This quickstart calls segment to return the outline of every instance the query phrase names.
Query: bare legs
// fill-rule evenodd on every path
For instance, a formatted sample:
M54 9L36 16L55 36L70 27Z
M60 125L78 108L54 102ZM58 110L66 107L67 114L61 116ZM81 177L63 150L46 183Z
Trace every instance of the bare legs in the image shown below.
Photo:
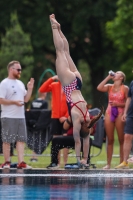
M105 120L105 128L107 136L107 164L103 169L110 169L112 157L113 151L114 138L114 134L115 126L117 131L120 148L120 164L123 160L123 150L124 134L124 124L121 120L121 115L118 116L115 122L116 123L111 122L110 120L110 116L107 114L106 113Z
M62 85L64 86L68 85L73 82L74 79L75 81L76 76L80 78L82 82L82 80L81 76L76 67L73 61L70 56L69 50L69 46L67 41L60 28L60 24L56 21L54 14L50 15L51 26L52 26L53 39L56 51L56 57L57 55L56 62L56 68L57 74ZM80 135L80 131L81 127L79 127L77 128L78 123L76 121L77 119L74 118L72 119L73 123L73 129L75 144L75 149L77 158L80 163L80 154L81 146ZM87 142L85 138L85 145L87 149L88 152L89 150L89 138ZM84 155L87 155L86 157L86 161L87 161L88 155L85 148L85 152ZM80 118L80 113L79 115L78 113L77 118ZM75 98L77 101L77 97L75 94ZM79 96L81 97L83 95L79 95L78 98ZM80 119L79 120L79 125L80 123ZM84 108L85 109L86 109L85 105ZM76 111L75 113L77 113ZM73 115L75 115L74 113ZM74 123L75 120L75 124ZM88 147L87 146L88 144Z
M18 156L18 164L22 162L24 159L24 147L25 143L23 142L17 142L16 144L16 148Z
M81 147L81 143L79 135L77 134L73 134L74 139L75 143L75 150L78 163L80 163L80 155ZM72 132L74 133L74 131Z
M21 163L23 161L24 153L24 147L25 143L23 142L17 142L16 146L18 157L18 163ZM8 143L3 143L3 151L5 162L9 161L10 163L10 144Z
M57 58L56 59L56 69L59 79L61 82L63 86L70 84L75 78L75 74L71 71L70 70L69 63L66 56L65 50L65 46L69 46L67 45L64 45L64 39L62 39L61 34L60 36L61 31L59 32L60 27L58 22L56 20L54 15L50 15L51 27L52 25L53 38L56 51ZM70 48L67 48L67 52L68 50ZM66 40L65 43L66 44Z
M61 164L61 151L63 154L63 165L65 166L67 163L69 150L68 148L63 148L63 149L59 151L58 158L58 166L62 165ZM60 157L59 158L59 156L60 156Z
M4 143L3 141L3 153L5 161L5 162L9 161L10 163L10 144L8 143Z
M60 35L63 40L64 44L64 50L69 66L70 70L75 73L75 74L82 82L82 78L73 61L70 55L69 46L68 42L66 38L62 32L60 28L60 25L59 27L59 31Z
M89 152L89 148L88 148L90 144L90 135L89 135L84 139L83 140L83 160L82 158L81 163L86 164L87 162Z
M127 160L128 160L132 145L132 143L133 135L129 134L125 134L124 139L124 145L123 149L124 153L124 160L127 164Z
M123 151L124 137L124 124L121 119L122 115L119 115L116 120L115 124L118 136L119 143L120 147L120 153L119 151L120 157L120 164L123 160L123 156L124 152Z
M105 120L105 128L107 136L107 165L102 169L110 169L111 162L112 158L113 151L114 137L114 131L115 127L114 122L113 124L110 120L110 116L107 114L106 113Z
M131 150L132 144L133 135L131 134L125 133L124 138L123 152L124 156L123 162L119 165L114 168L119 169L128 169L129 168L128 163L128 162L131 163L129 162L133 163L133 161L132 159L133 157L130 158L129 159L129 155Z
M64 148L63 151L63 157L64 167L67 163L69 150L68 148Z

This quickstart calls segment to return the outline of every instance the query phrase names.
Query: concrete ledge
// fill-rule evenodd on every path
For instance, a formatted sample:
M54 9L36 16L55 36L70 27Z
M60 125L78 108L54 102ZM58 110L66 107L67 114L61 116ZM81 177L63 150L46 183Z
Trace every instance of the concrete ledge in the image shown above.
M14 175L16 174L17 176L21 175L26 176L24 175L31 176L42 175L42 176L50 174L48 175L52 176L66 176L64 175L68 176L75 175L75 177L78 176L76 177L83 175L90 177L92 176L93 177L112 177L112 175L118 176L121 177L133 177L133 169L118 169L120 170L112 169L108 170L92 169L71 169L67 170L65 169L51 170L43 168L39 168L25 169L18 169L13 168L9 169L0 169L0 176L4 175L11 176L12 174Z
M114 187L123 188L133 188L133 171L132 169L126 170L99 170L95 169L85 170L63 170L65 169L59 170L35 169L26 170L20 169L1 169L0 172L0 185L26 185L24 186L34 185L38 186L41 185L45 185L50 187L53 185L57 187L57 185L76 185L80 184L84 186L85 187L106 187L106 186L110 188L111 187L116 188Z

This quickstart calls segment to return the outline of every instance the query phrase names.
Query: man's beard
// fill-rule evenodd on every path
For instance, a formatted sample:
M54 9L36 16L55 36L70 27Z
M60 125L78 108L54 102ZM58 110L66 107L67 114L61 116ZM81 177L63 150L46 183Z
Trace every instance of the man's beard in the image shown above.
M14 78L16 79L20 79L21 75L19 74L14 74Z

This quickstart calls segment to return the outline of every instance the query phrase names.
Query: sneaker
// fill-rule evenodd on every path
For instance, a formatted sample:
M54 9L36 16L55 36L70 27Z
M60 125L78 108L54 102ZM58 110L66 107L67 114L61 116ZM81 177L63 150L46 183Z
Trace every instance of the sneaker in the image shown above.
M128 162L127 164L124 160L120 165L116 166L115 169L129 169L129 167Z
M28 165L24 162L22 162L16 166L18 167L16 168L21 169L32 169L32 167Z
M5 169L9 169L11 164L12 163L8 161L4 163L1 165L1 168Z
M54 163L51 163L50 165L45 168L50 169L58 169L59 167L59 165Z

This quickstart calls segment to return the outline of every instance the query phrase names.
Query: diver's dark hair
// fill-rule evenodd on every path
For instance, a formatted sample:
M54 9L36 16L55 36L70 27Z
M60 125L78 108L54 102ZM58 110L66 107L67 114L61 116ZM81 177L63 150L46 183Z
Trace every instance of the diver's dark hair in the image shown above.
M88 127L86 122L85 122L81 124L80 137L84 138L88 136L90 132L90 128L94 126L94 125L101 117L104 112L104 108L103 105L99 113L97 114L99 115L94 116L90 121L89 125Z

